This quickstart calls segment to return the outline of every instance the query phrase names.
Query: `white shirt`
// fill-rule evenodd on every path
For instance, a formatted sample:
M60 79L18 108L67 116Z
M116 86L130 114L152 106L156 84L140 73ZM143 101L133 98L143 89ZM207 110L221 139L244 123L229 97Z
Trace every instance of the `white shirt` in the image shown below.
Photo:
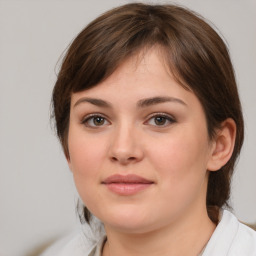
M222 213L221 219L209 241L205 248L202 256L256 256L256 232L245 225L239 222L235 216L230 212L225 209ZM104 246L105 237L102 237L99 241L95 243L88 241L83 233L80 233L64 245L62 249L51 248L40 256L101 256L102 247Z

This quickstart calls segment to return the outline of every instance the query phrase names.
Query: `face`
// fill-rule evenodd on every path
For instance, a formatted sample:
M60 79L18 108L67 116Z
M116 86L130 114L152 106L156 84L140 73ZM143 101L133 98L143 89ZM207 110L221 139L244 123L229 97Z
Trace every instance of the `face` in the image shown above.
M68 138L69 156L69 166L73 173L76 186L81 198L89 210L104 223L107 227L128 232L146 232L173 224L180 219L195 213L205 210L206 195L208 174L207 167L212 151L211 143L208 138L206 121L203 109L199 101L193 92L186 90L178 84L167 70L157 49L152 49L140 58L133 57L124 62L114 73L103 82L92 88L72 95L71 101L70 124Z

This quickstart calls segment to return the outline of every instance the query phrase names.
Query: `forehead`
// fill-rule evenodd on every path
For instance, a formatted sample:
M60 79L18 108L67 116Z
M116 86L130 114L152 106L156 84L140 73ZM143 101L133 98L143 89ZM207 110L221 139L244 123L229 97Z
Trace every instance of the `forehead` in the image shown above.
M168 68L161 52L158 48L151 48L150 50L138 52L140 53L125 60L108 78L91 88L72 95L72 102L73 106L81 97L90 97L110 101L129 104L132 101L137 102L142 99L157 97L170 97L179 99L184 102L193 100L194 101L198 101L192 92L185 89L176 80Z

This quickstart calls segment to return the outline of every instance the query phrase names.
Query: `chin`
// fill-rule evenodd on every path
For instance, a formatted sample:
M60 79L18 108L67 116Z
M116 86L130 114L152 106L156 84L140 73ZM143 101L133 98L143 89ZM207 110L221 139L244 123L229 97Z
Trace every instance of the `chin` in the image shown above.
M144 214L142 212L136 211L131 211L131 209L124 209L110 213L105 212L103 217L99 216L98 218L100 218L105 225L106 229L109 227L109 228L114 229L120 232L127 233L139 234L148 232L152 231L152 230L156 223L148 213Z
M132 234L144 234L150 232L154 230L155 229L145 223L140 223L126 222L125 224L123 220L121 223L114 222L105 224L106 232L108 228L108 227L117 231L121 233Z

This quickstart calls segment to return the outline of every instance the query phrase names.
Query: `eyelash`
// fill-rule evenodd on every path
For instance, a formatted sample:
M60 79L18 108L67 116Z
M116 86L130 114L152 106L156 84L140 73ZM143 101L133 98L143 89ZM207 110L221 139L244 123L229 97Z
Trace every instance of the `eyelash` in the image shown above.
M165 123L163 125L158 125L156 124L151 126L161 127L165 127L176 122L176 120L174 119L175 118L167 114L163 113L155 113L153 114L149 117L145 123L148 124L151 119L155 119L159 117L164 119ZM168 123L167 125L166 123L167 121Z
M176 122L176 120L171 116L164 113L154 113L150 115L146 122L143 123L146 124L147 124L158 127L165 127ZM81 122L81 124L85 125L87 127L94 128L101 127L106 125L105 122L108 122L109 125L110 123L104 115L97 113L94 114L91 114L85 117ZM158 118L158 117L163 118L164 124L162 125L153 124L149 124L149 122L150 120ZM89 122L94 120L97 118L102 118L104 123L103 125L90 125ZM168 122L168 124L165 123Z
M107 121L109 124L110 122L106 120L108 119L106 117L101 114L97 113L94 114L91 114L86 116L81 122L81 124L82 124L88 127L92 128L96 128L101 126L103 125L96 126L98 125L91 125L87 124L90 122L88 121L92 121L97 118L101 118L105 121L103 122Z

